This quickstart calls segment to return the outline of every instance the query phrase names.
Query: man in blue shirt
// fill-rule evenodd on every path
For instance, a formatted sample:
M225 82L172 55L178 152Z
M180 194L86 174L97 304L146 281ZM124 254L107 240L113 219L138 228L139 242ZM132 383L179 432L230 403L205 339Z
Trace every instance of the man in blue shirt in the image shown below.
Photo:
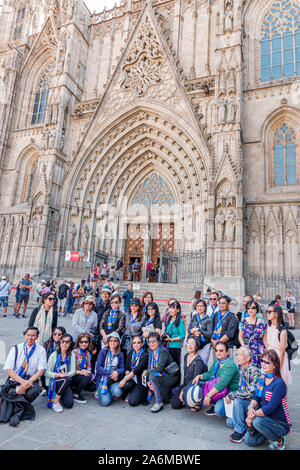
M124 312L125 314L128 310L130 306L131 301L134 296L133 288L133 284L128 284L128 286L127 290L123 293L122 298L124 301Z
M3 317L7 317L8 298L11 290L11 286L9 282L8 283L8 278L5 277L7 276L3 276L1 281L0 284L0 309L3 304Z
M19 293L17 298L16 309L16 318L20 318L20 314L19 313L22 302L24 302L23 309L22 318L26 318L26 315L25 315L32 285L32 281L30 280L30 276L29 274L25 274L23 279L18 283Z

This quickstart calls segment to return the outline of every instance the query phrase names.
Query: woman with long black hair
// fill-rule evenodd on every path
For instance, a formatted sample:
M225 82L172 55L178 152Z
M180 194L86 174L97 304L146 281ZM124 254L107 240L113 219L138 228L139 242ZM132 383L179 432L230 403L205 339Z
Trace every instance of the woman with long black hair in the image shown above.
M170 315L167 321L166 326L166 330L162 340L166 343L166 348L168 349L171 356L174 361L180 366L181 358L181 352L182 344L185 338L185 326L181 316L181 307L179 301L174 301L169 308Z

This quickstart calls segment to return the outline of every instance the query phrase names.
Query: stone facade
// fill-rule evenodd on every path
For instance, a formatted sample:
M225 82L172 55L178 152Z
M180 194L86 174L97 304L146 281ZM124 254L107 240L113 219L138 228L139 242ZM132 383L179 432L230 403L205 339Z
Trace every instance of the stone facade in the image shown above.
M206 249L206 282L239 298L244 294L247 276L300 277L300 81L298 36L294 33L295 75L266 81L261 79L261 45L263 25L270 12L280 18L279 5L283 12L288 9L284 0L124 0L112 10L91 14L81 0L18 0L4 0L0 23L0 109L1 121L0 158L0 238L0 269L13 276L28 272L49 277L62 275L68 269L64 257L65 250L76 249L104 252L116 259L128 251L128 232L130 225L137 225L144 252L141 261L144 267L149 258L154 228L168 224L172 229L172 249L197 250ZM297 152L294 167L284 168L286 179L278 185L280 169L274 156L276 135L279 151L282 128L290 145L281 149ZM142 198L143 189L162 196ZM291 1L295 17L300 6L296 0ZM275 77L275 43L272 44Z

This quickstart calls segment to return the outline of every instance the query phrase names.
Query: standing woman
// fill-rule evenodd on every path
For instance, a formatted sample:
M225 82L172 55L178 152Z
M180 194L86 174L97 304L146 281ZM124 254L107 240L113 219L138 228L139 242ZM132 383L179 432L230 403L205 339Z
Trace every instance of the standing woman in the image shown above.
M169 310L170 306L172 303L177 301L178 300L174 298L170 298L168 301L167 305L164 310L164 312L160 315L161 321L161 322L165 324L166 327L166 324L170 315L170 311Z
M189 309L192 314L196 309L196 305L199 300L201 300L201 292L200 290L196 290L193 298L190 304Z
M71 388L72 382L72 378L75 374L75 357L72 352L73 346L72 335L66 334L61 337L59 349L51 354L48 362L47 369L45 373L46 380L46 385L48 388L48 408L52 408L55 412L59 413L63 411L62 405L67 408L72 408L74 403L73 394Z
M50 292L43 296L43 301L42 305L37 307L33 310L29 320L28 327L37 327L39 331L39 336L36 342L42 346L52 337L52 334L57 325L57 310L54 306L55 299L54 295Z
M112 332L107 338L108 349L102 349L99 354L96 365L96 375L97 397L101 406L109 406L114 398L116 399L121 397L123 393L123 389L118 386L124 374L125 370L123 353L121 351L120 342L120 338L117 332Z
M291 373L289 369L289 363L288 356L286 351L287 345L287 331L284 325L282 307L275 305L270 305L267 310L268 329L267 330L267 350L275 350L279 357L280 361L280 373L282 378L287 385L292 382Z
M213 321L211 317L207 314L207 303L203 300L199 300L196 304L196 310L192 316L190 322L189 326L188 331L189 336L196 336L199 340L199 350L198 354L202 359L207 366L208 362L211 348L211 339L213 331Z
M65 308L65 315L69 314L70 316L73 312L73 310L75 299L75 298L73 295L74 287L74 283L72 280L69 284L69 288L67 292L67 298Z
M92 331L94 331L97 326L98 321L98 317L95 311L96 307L95 298L92 296L87 296L84 301L82 307L76 310L72 318L73 336L75 342L80 333L88 333L92 335Z
M154 300L152 292L148 291L143 294L141 301L144 314L146 313L148 304L151 302L155 301Z
M141 335L136 335L133 337L132 348L127 357L125 375L123 379L119 382L119 387L123 389L123 399L127 397L128 401L131 406L136 406L142 403L147 405L147 400L148 388L143 384L142 375L143 371L147 368L148 362L148 354L143 347L143 339Z
M125 315L125 327L124 334L122 338L122 345L127 355L132 349L133 341L133 337L138 336L136 335L142 336L142 327L144 319L144 315L143 313L142 306L138 298L133 298L131 301L129 311Z
M118 295L111 298L111 308L104 313L101 319L100 324L100 333L102 337L103 346L107 347L107 339L108 335L114 331L121 337L123 333L125 325L125 318L124 314L120 309L120 300Z
M142 326L143 336L144 339L147 340L150 333L155 332L161 335L162 328L162 324L160 319L160 315L159 311L158 306L155 302L150 302L147 306L146 313L144 317L144 321Z
M242 346L249 346L253 352L253 364L260 369L261 365L261 355L265 352L267 343L267 324L265 321L258 317L259 311L259 304L254 301L249 301L246 305L246 311L248 316L241 321L239 333L239 341Z
M167 348L173 360L180 366L181 358L181 350L182 344L185 338L185 326L183 321L181 317L181 307L178 301L176 301L171 304L169 309L170 313L170 316L167 322L165 334L163 338L167 344ZM180 373L178 377L180 378Z
M95 384L92 383L93 375L91 371L91 356L93 349L92 340L89 334L83 333L78 335L73 353L75 355L76 369L75 374L72 379L72 385L74 400L79 403L86 403L87 401L82 395L82 391L85 390L92 392L96 390Z

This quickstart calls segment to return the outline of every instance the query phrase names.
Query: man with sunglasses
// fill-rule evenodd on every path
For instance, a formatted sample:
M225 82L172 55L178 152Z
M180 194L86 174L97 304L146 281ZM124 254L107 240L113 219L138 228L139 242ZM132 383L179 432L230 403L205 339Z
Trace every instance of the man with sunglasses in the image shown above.
M40 392L39 380L46 370L47 365L46 352L44 348L36 343L40 333L36 327L28 327L24 333L24 342L11 348L5 363L4 370L7 374L9 379L1 389L0 395L2 402L0 417L0 422L8 423L12 426L17 426L21 420L27 419L34 420L35 416L35 412L31 403L36 399Z
M211 340L212 347L215 349L217 343L220 342L227 343L229 350L229 355L232 359L233 355L233 341L238 324L235 316L230 310L230 306L231 300L228 296L224 295L219 298L219 312L214 315L213 320L213 334Z
M215 312L216 314L219 310L219 306L218 302L219 298L219 294L216 292L211 292L210 295L209 300L210 302L208 306L207 304L207 311L206 313L213 319Z

